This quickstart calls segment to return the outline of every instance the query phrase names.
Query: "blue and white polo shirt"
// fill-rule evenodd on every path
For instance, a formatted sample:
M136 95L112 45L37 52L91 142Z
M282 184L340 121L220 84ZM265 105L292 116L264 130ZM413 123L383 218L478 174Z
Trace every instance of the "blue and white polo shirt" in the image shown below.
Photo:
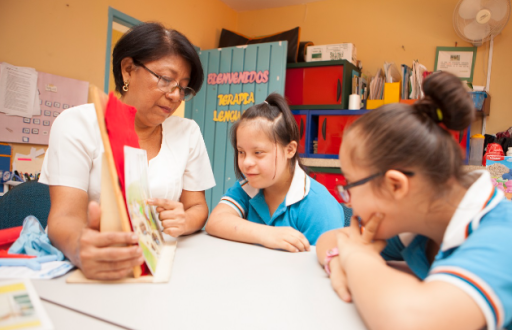
M481 174L477 181L469 188L453 216L445 232L439 253L430 267L425 252L427 238L419 235L404 234L389 240L388 245L382 254L386 260L405 260L414 273L427 281L444 281L455 285L469 294L480 307L487 321L487 329L512 329L512 203L504 198L504 194L493 186L490 179L490 174L486 171L476 171Z
M228 205L235 209L241 217L255 223L264 224L272 226L284 226L291 227L303 233L311 245L315 245L319 236L327 231L344 227L344 214L341 206L325 187L310 177L296 163L293 179L284 201L278 207L271 218L264 196L263 190L257 189L251 186L246 179L239 181L232 186L221 199L220 203Z

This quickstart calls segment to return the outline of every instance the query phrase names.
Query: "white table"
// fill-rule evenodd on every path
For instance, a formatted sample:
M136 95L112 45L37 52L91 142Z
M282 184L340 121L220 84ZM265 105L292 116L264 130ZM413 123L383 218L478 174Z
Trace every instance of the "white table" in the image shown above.
M55 318L63 317L80 319L77 312L95 317L94 322L102 319L112 323L105 323L105 329L115 328L113 324L132 329L305 329L366 329L353 304L346 304L339 299L332 289L329 280L317 262L314 246L310 252L293 253L271 250L258 246L227 241L201 233L179 239L170 282L163 284L67 284L63 278L46 281L33 279L34 286L42 299L74 310L69 316L57 311L49 313L57 328L59 323ZM77 322L72 329L92 329Z
M43 307L52 321L55 330L64 329L74 329L83 330L87 329L102 330L118 330L123 328L112 324L78 312L73 311L69 309L43 300L42 303Z

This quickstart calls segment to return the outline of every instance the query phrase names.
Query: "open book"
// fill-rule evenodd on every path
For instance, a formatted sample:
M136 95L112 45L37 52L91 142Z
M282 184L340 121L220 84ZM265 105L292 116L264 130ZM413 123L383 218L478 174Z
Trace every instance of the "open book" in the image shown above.
M134 232L138 234L139 240L139 246L141 247L147 265L152 274L155 274L162 248L163 242L162 236L156 221L158 221L153 208L145 202L151 197L148 182L148 167L147 154L145 150L124 146L125 168L125 189L126 199L132 227Z

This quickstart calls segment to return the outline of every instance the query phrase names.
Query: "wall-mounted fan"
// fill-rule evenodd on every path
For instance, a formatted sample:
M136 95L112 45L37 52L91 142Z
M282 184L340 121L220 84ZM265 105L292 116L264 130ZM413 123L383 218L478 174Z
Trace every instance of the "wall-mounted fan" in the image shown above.
M506 25L510 17L511 9L511 4L510 0L460 0L454 11L453 21L455 30L460 37L476 46L480 46L484 42L491 39L500 33Z
M460 0L455 8L453 16L453 23L456 33L464 40L471 43L475 46L479 46L489 40L490 42L487 76L485 91L489 91L492 62L493 48L493 43L494 37L498 35L504 28L510 19L511 11L511 0ZM482 134L485 134L485 117L483 117L482 124Z

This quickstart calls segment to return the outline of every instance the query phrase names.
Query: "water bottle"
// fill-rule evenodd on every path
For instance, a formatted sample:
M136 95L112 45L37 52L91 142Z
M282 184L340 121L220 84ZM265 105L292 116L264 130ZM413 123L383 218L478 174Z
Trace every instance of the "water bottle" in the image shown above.
M470 150L469 165L483 166L482 165L483 150L485 137L481 134L477 134L470 137Z

